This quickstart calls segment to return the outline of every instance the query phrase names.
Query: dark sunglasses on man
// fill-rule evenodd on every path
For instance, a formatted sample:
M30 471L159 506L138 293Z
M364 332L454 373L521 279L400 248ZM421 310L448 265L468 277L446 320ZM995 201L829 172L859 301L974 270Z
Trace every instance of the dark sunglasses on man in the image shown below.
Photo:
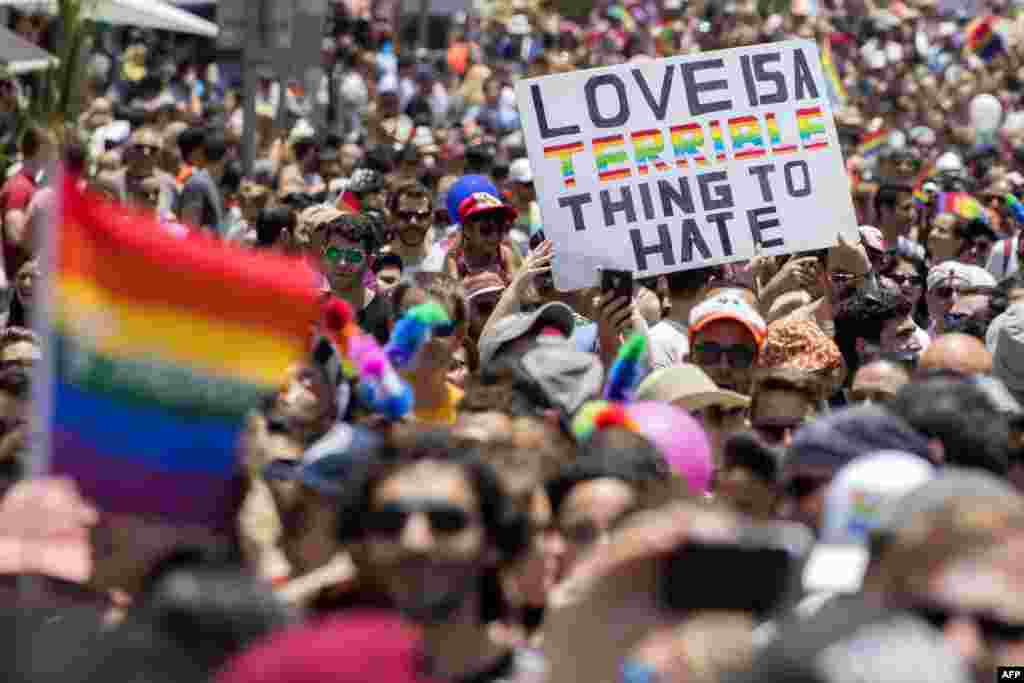
M972 611L928 603L914 606L910 611L923 618L940 631L944 630L947 624L954 619L968 619L976 625L986 643L1014 643L1024 640L1024 622L1008 622L996 616L980 611Z
M428 521L433 532L446 535L455 534L470 526L472 519L470 513L456 505L440 501L426 500L403 500L382 505L365 513L362 522L363 531L368 535L386 538L394 538L400 536L411 518L418 513L424 515Z
M744 369L751 367L756 357L756 348L750 345L742 344L727 346L714 342L697 343L694 348L696 362L700 365L711 366L719 365L722 359L726 359L728 365L733 368Z

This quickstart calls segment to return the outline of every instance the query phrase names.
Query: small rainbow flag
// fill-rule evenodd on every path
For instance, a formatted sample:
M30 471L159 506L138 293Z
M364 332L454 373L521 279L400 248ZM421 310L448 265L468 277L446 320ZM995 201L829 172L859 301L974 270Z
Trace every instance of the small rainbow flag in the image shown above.
M939 213L952 213L969 220L979 218L985 218L985 212L981 204L969 194L961 192L946 192L939 195L937 203Z
M858 146L857 150L857 154L866 160L876 158L887 145L890 132L886 129L881 129L865 135Z
M987 63L1005 50L1005 42L1003 38L997 31L998 17L991 15L973 19L965 29L964 50L977 56Z
M833 54L831 37L826 37L821 50L821 61L826 79L826 83L831 104L835 107L841 107L846 105L848 95L844 84L836 66Z
M104 511L224 533L233 522L232 510L238 499L238 440L248 411L279 389L290 366L306 354L319 307L312 269L300 261L251 252L203 238L180 240L166 234L153 219L108 204L80 189L74 176L64 177L53 276L53 329L47 335L54 353L50 469L55 474L73 477L85 496Z

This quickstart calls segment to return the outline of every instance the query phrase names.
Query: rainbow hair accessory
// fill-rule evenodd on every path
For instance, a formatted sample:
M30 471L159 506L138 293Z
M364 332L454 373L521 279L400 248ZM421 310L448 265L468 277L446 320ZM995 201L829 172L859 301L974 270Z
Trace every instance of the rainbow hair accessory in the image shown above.
M638 423L630 417L626 411L626 406L621 403L602 400L598 401L591 401L582 406L572 421L572 431L577 440L581 442L585 441L592 437L594 433L603 429L613 427L620 427L636 433L640 431Z
M351 307L343 301L335 298L325 306L324 315L325 338L331 343L345 379L358 379L358 395L368 409L383 416L392 421L398 421L411 412L413 405L413 393L411 388L395 371L387 355L373 337L362 331L354 321Z
M451 325L451 321L443 308L438 304L432 302L413 307L396 323L389 341L384 350L392 365L402 370L410 367L417 353L431 337L435 330Z
M1024 205L1011 193L1007 193L1005 197L1006 205L1012 213L1015 220L1019 223L1024 224Z
M386 353L372 336L364 333L349 339L348 352L360 378L358 389L360 398L367 407L394 422L400 420L412 411L414 400L412 389L395 371Z
M647 348L646 336L638 333L630 337L622 346L610 371L604 394L605 400L627 402L632 400L634 392L642 377L642 370L640 362Z

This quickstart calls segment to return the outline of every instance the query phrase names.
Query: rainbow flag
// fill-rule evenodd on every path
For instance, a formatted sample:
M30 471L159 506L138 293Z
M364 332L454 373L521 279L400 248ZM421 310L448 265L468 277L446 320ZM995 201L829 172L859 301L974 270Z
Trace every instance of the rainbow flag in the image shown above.
M980 203L969 194L961 192L946 192L939 195L937 203L939 213L952 213L968 220L986 217L984 209Z
M832 48L831 37L826 37L821 49L821 61L826 79L826 83L830 100L833 107L841 107L846 105L848 95L835 63Z
M998 17L991 15L975 18L966 26L964 34L964 50L977 56L987 63L1005 50L1005 41L998 31Z
M80 190L75 177L64 178L53 268L53 326L48 335L54 356L50 434L52 473L73 477L86 497L105 511L224 532L233 523L232 510L237 503L238 441L246 413L280 386L290 365L306 355L319 308L312 270L301 262L226 246L204 237L182 240L169 236L153 219L118 208Z
M866 160L872 159L879 155L888 143L889 133L888 129L882 129L865 135L858 146L857 154Z

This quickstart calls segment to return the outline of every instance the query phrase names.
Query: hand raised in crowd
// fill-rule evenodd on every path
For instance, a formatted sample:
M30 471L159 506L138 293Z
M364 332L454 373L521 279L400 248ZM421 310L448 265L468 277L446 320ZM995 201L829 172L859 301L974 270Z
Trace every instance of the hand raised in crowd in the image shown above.
M531 292L531 286L535 287L538 276L548 275L552 272L553 246L550 240L545 240L527 255L512 281L512 286L521 300L529 296Z
M620 297L616 297L614 292L605 292L594 299L594 309L598 326L599 343L602 354L614 356L619 347L630 333L639 329L644 329L633 301Z
M782 267L778 276L792 288L806 289L810 287L816 282L820 269L820 264L816 256L807 256L809 257L792 258Z

